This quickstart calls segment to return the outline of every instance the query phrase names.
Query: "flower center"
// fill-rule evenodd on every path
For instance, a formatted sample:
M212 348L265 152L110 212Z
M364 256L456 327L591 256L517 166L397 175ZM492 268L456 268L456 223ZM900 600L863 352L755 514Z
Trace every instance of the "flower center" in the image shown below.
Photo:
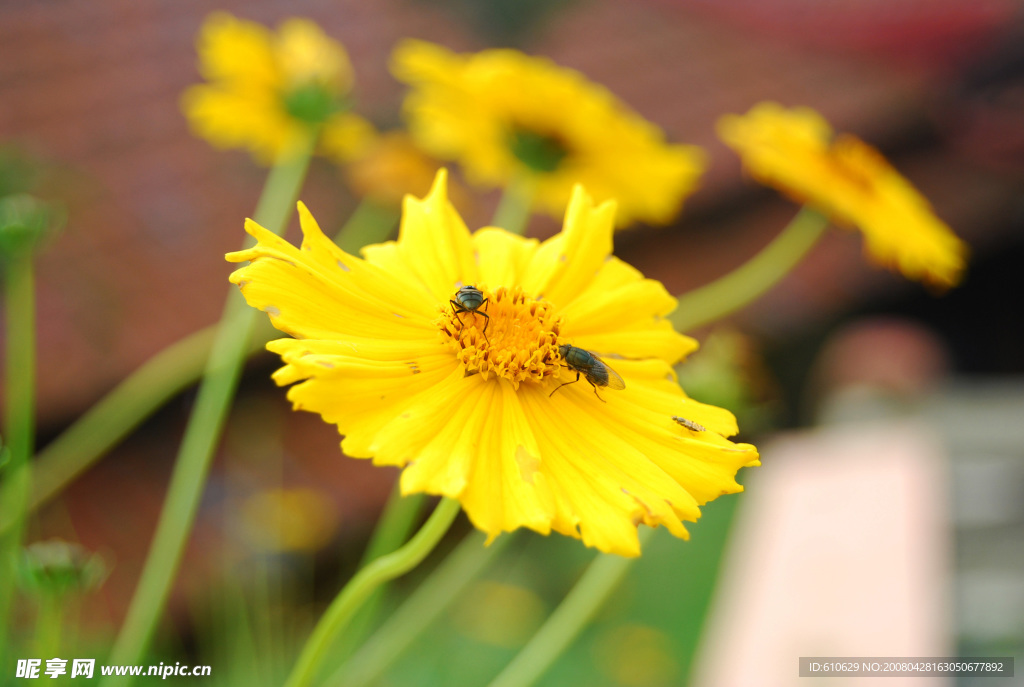
M444 340L449 343L460 361L466 366L466 375L482 374L486 380L492 374L508 379L516 389L523 380L541 381L558 376L559 370L558 337L562 319L556 316L551 305L545 301L527 297L519 287L510 290L500 286L495 291L479 288L487 301L474 310L465 310L445 304L444 313L437 321Z
M316 83L310 83L292 89L284 95L284 106L289 115L311 124L319 124L325 121L333 114L346 108L346 103L327 87Z
M544 134L524 128L514 127L509 135L508 144L513 155L521 162L535 172L548 173L556 171L568 153L568 148L563 141L554 136Z

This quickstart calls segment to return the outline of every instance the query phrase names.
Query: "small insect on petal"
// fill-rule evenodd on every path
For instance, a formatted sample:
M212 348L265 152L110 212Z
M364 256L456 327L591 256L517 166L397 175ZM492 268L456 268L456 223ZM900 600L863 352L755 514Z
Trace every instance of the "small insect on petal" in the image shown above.
M597 392L598 387L620 390L625 389L625 383L619 374L612 369L595 354L589 351L567 344L561 344L559 348L559 354L565 366L576 373L576 379L559 385L549 396L553 396L555 392L562 387L579 381L581 374L591 384L598 399L606 402Z
M702 432L707 431L705 427L691 420L676 416L672 416L672 419L678 424L686 428L696 432Z

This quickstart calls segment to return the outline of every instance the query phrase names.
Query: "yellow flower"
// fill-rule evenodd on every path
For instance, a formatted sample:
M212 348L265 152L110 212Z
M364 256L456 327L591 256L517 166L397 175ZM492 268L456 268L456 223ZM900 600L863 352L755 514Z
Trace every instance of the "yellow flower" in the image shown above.
M405 131L391 131L374 136L356 155L347 157L336 156L337 161L344 163L344 174L350 186L360 197L370 199L382 206L400 206L403 198L408 194L423 196L428 192L441 165L438 161L424 153ZM454 204L463 208L469 201L468 194L454 187L450 191Z
M218 148L248 148L260 162L271 163L303 146L311 126L321 126L345 145L355 146L368 125L356 116L345 112L348 106L346 98L353 81L351 66L342 46L328 38L314 22L302 19L287 19L275 34L260 24L238 19L227 13L219 12L209 16L202 26L197 41L200 72L208 83L192 86L183 93L182 108L195 133Z
M534 189L536 205L557 216L564 212L575 184L582 184L599 201L615 198L619 203L618 221L622 226L636 220L657 224L669 223L677 214L684 198L693 191L704 164L704 153L697 147L665 144L663 132L631 110L601 86L587 81L581 73L511 50L488 50L472 55L457 55L437 45L411 40L400 44L393 54L393 74L413 87L404 104L411 132L425 150L441 159L460 161L470 182L486 186L507 185L517 178L527 179Z
M277 488L258 492L245 500L241 507L241 517L242 533L251 546L257 550L271 552L315 552L327 545L337 529L338 515L331 499L323 492L306 488Z
M673 641L666 633L654 627L636 624L625 624L605 630L596 640L592 648L594 661L598 668L619 687L664 687L677 684L680 670Z
M321 131L319 142L319 152L341 164L358 159L365 154L372 147L377 135L375 128L370 122L361 117L351 114L343 114L332 118L326 122Z
M741 155L746 170L759 182L773 187L797 201L817 207L841 225L856 225L864 235L866 253L878 264L897 269L907 277L943 289L956 285L961 279L968 251L966 245L934 214L928 201L872 147L850 135L833 136L831 126L816 112L807 108L785 109L776 103L760 103L745 116L727 115L719 119L718 132L723 141Z
M522 646L542 623L546 614L543 600L533 591L525 587L493 581L478 581L464 589L458 603L452 611L451 616L454 625L462 634L475 642L508 648L516 648Z
M303 204L298 205L304 239L299 249L248 220L245 229L259 241L254 247L227 255L231 262L252 261L231 275L250 305L267 312L276 327L294 337L267 344L286 364L273 375L297 409L318 413L344 435L341 447L347 455L402 468L403 493L424 492L458 498L474 525L493 537L524 526L546 535L552 530L575 537L599 550L638 556L637 524L663 525L678 537L688 537L681 520L696 521L701 505L721 495L743 490L734 478L739 467L758 464L755 447L726 440L738 431L731 412L688 399L677 384L671 365L696 348L696 342L675 332L664 317L676 304L664 287L611 255L615 205L611 201L596 206L581 188L572 195L562 233L542 243L490 227L471 234L448 201L443 170L425 200L406 197L399 240L363 248L363 259L345 253L325 237ZM625 389L591 387L586 378L562 388L578 376L564 366L558 347L568 345L600 352L624 381ZM463 285L475 285L489 301L476 311L458 312L450 302ZM708 429L698 432L681 426L671 417L682 416Z

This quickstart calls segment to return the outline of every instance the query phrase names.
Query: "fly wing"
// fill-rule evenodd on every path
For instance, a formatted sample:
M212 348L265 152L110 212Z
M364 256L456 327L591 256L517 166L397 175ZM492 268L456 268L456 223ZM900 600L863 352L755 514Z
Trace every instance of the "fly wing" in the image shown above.
M605 363L602 361L608 374L608 383L607 388L614 390L620 390L625 389L626 386L624 381L618 373Z

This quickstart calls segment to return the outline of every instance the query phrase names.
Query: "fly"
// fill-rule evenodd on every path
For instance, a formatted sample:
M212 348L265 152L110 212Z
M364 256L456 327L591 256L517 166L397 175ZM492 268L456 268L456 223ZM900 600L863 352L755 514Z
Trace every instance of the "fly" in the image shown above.
M453 313L459 321L464 330L464 321L459 317L460 313L466 313L479 314L486 318L485 324L482 331L485 340L489 342L486 336L486 330L489 323L489 315L485 312L478 309L490 300L485 298L482 291L471 285L465 285L460 288L455 295L454 299L450 301Z
M605 387L615 390L621 390L626 387L622 377L605 363L596 355L584 349L565 344L559 346L559 354L569 369L576 372L576 379L559 385L548 397L552 396L556 391L566 385L578 382L582 374L593 387L595 394L601 401L605 402L597 392L598 387Z
M672 416L673 420L680 425L695 432L702 432L707 431L705 427L691 420L676 416Z

